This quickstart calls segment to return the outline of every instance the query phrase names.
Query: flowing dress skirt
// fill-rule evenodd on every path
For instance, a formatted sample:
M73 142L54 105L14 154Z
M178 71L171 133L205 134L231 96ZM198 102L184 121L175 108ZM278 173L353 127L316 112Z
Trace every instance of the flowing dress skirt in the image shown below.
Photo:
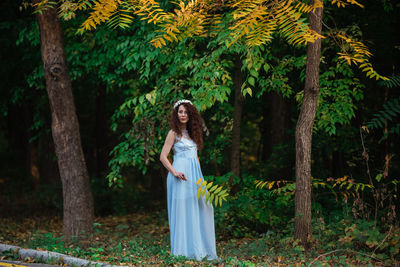
M217 259L215 240L214 217L212 205L206 202L204 197L197 199L197 187L196 183L198 179L203 177L199 164L196 157L197 151L189 150L191 151L183 151L174 155L173 167L179 172L183 172L188 180L184 181L177 178L169 172L167 180L168 216L170 229L171 255L182 255L190 259L200 260L206 257L208 260Z

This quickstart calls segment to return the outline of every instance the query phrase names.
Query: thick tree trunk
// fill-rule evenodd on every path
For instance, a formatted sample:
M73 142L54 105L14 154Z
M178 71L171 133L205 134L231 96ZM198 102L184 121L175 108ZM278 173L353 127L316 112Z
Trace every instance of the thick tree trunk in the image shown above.
M39 142L40 158L40 171L41 177L44 183L47 183L53 185L57 184L58 181L60 181L60 177L58 165L56 161L54 156L55 150L54 143L51 134L44 131ZM49 123L45 122L46 128L50 128L51 126Z
M61 25L55 8L48 8L37 15L40 31L42 57L46 82L46 88L49 98L50 106L52 117L52 132L63 190L63 200L64 218L63 233L66 238L79 235L83 232L87 232L91 231L94 217L93 204L93 199L89 182L89 178L81 145L79 126L72 93L72 88L66 64L63 42Z
M107 129L108 131L107 123L106 100L106 87L103 85L99 85L96 97L96 109L95 132L96 141L95 154L95 172L98 178L103 179L102 174L107 168L108 156L106 144L107 144Z
M264 128L264 134L263 138L264 144L262 152L262 160L268 160L272 152L274 146L283 143L285 140L285 131L288 112L287 104L283 96L275 92L270 92L272 93L266 95L266 100L269 106L268 110L264 114L265 117L263 122Z
M234 109L234 113L232 135L231 158L231 171L235 176L240 176L240 133L242 112L243 102L243 95L241 91L241 87L243 82L242 79L242 74L241 69L242 65L241 60L238 55L235 62L235 73L234 84L235 90Z
M311 234L311 159L312 133L314 120L317 108L319 89L319 70L321 47L321 40L319 39L313 43L309 43L307 47L306 79L305 83L304 94L301 109L296 128L296 180L295 203L295 228L294 237L301 240L303 244L307 244ZM309 15L310 28L318 33L321 33L323 8L319 8ZM312 0L311 5L316 1Z

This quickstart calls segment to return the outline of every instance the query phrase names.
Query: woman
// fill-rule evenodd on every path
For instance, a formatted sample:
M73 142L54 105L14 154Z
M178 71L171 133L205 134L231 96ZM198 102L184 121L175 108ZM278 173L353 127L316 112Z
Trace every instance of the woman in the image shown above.
M160 157L160 161L169 171L167 179L168 216L170 229L171 255L182 255L188 258L200 260L204 258L211 260L217 258L216 252L213 209L212 205L206 202L204 197L197 199L197 187L196 183L198 179L203 177L200 167L200 163L197 154L197 149L201 149L203 144L202 135L202 120L200 114L192 103L188 100L179 100L174 106L171 116L170 123L171 129L166 138ZM172 146L174 151L174 158L172 165L167 158Z

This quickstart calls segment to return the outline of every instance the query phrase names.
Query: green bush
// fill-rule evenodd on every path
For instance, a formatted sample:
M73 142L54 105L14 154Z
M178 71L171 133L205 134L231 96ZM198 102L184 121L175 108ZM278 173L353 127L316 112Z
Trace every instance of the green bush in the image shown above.
M244 175L240 178L234 178L234 185L239 187L240 189L235 196L229 196L227 202L215 209L215 219L216 229L220 229L222 236L232 236L236 237L249 236L253 236L259 233L264 233L272 228L278 228L285 225L293 213L293 204L292 197L287 194L282 194L276 195L266 190L260 190L253 185L256 177L249 175ZM219 177L212 176L206 177L206 181L214 181L218 184L223 184L228 180L231 174L230 173Z

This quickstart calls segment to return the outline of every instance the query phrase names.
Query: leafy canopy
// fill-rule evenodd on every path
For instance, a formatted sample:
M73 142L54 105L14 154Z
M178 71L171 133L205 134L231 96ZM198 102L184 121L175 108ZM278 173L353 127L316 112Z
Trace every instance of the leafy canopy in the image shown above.
M96 29L98 25L105 23L112 27L128 28L132 24L136 17L156 26L156 36L150 41L154 47L160 48L170 42L179 42L188 37L201 36L216 36L218 32L225 31L222 17L229 17L230 21L229 26L230 36L225 42L229 46L236 42L244 41L248 47L259 46L270 42L274 37L279 36L294 46L303 45L325 37L317 33L309 28L305 15L323 7L323 2L319 0L314 1L311 5L298 0L239 0L223 1L201 0L182 1L174 2L174 7L170 10L162 7L162 2L154 0L63 0L60 9L60 15L65 19L72 18L77 10L88 9L90 14L80 27L79 32ZM373 68L368 58L372 55L364 44L341 33L337 33L332 37L341 40L339 58L350 64L355 64L370 78L388 80L388 78L378 74ZM331 4L340 8L351 5L364 6L355 0L329 0ZM43 0L37 4L39 8L44 8L48 0Z

